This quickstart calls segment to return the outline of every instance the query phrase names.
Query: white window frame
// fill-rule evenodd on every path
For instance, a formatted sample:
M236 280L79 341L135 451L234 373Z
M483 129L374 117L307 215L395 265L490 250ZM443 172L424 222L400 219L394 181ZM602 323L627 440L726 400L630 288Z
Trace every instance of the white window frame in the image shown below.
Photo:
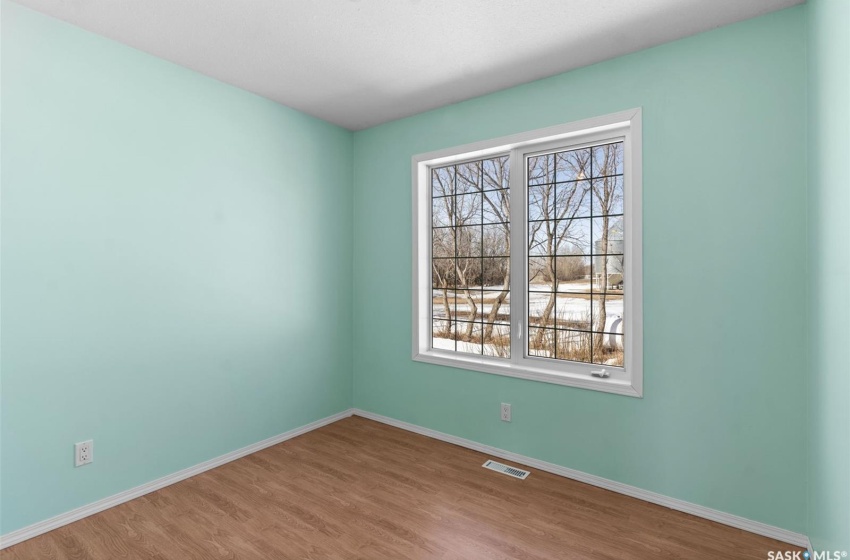
M413 156L412 160L413 226L412 358L416 361L637 397L643 397L642 274L642 182L641 109L637 108L603 116ZM627 280L624 286L624 364L622 368L528 356L526 351L527 265L527 190L526 157L540 152L565 150L611 141L624 141L624 274ZM431 268L431 168L510 153L511 257L511 358L505 358L461 353L433 348L431 339L433 298ZM602 368L611 376L602 378L590 374Z

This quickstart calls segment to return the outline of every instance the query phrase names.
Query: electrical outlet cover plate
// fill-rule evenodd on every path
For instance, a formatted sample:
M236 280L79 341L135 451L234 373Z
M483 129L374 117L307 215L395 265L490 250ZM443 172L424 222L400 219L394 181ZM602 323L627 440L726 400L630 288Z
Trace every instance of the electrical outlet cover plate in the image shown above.
M86 440L88 441L80 442L75 444L75 467L82 466L93 462L93 440Z
M507 403L501 403L501 420L507 422L511 422L511 404Z

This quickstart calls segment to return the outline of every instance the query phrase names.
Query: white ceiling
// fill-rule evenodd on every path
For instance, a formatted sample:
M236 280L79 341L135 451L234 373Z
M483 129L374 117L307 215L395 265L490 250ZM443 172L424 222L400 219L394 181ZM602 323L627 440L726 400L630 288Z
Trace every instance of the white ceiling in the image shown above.
M799 3L804 0L16 0L26 6L349 129L360 129L597 62Z

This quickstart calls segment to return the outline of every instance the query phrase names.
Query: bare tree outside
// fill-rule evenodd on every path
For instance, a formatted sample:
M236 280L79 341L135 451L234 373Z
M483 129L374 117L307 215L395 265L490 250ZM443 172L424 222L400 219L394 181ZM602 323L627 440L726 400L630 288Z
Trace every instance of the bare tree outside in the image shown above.
M527 189L527 260L527 352L531 356L618 366L623 366L623 142L610 142L605 144L531 156L523 164ZM433 348L504 357L510 357L510 291L511 219L509 179L511 163L507 155L431 168Z
M541 327L554 327L557 322L555 311L559 283L558 264L560 255L575 251L575 244L582 240L582 233L573 221L586 207L585 201L589 198L590 185L588 181L590 162L590 150L578 150L528 158L529 255L539 255L534 258L537 269L551 285L551 293L540 317L529 316L529 327L533 323ZM547 332L539 327L531 339L533 345L540 347Z
M433 339L435 347L445 347L446 341L452 340L454 350L507 357L509 353L509 302L510 213L508 184L509 170L508 156L492 158L432 169L432 272L434 320Z
M528 351L531 356L622 366L623 255L622 216L623 211L622 142L601 145L529 157L527 170L529 235L528 240Z
M599 300L593 345L603 349L604 334L608 329L608 321L606 305L608 293L611 286L609 261L613 259L611 249L613 216L622 215L623 195L622 175L617 172L622 169L622 143L594 147L592 151L595 177L602 177L592 180L593 206L593 216L601 216L598 220L599 226L598 241L595 241L594 253L598 254L598 270L594 270L594 279L598 285ZM618 238L622 242L622 232Z
M484 249L487 256L496 255L510 255L510 204L509 189L505 188L509 182L509 161L508 157L503 157L486 161L483 166L484 180L484 188L492 187L500 190L488 190L483 197L485 219L496 225L490 236L486 236L484 240ZM501 259L500 266L495 267L492 277L486 277L484 282L487 286L492 284L487 280L500 282L501 290L493 302L489 313L486 318L483 336L486 342L492 338L494 326L501 310L510 293L510 282L509 259Z

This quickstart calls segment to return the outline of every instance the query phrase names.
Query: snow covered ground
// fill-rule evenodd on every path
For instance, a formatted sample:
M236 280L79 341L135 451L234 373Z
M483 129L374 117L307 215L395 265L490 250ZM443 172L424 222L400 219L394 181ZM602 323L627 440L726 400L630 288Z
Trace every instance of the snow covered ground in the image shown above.
M566 284L561 282L559 290L569 290L574 293L558 292L555 305L555 314L559 328L590 329L600 305L598 297L591 301L589 281ZM472 327L472 341L458 341L448 338L434 337L433 342L434 348L494 356L505 355L508 350L507 340L499 347L490 343L481 345L482 325L477 324ZM470 294L478 307L476 320L480 321L491 312L495 301L501 293L501 286L484 286L470 289ZM606 300L606 331L622 333L623 297L619 294L609 294ZM551 295L544 290L551 290L551 284L533 284L529 295L529 312L532 317L541 317L548 303ZM448 292L450 306L454 305L456 318L459 322L453 326L462 333L466 333L467 324L462 322L469 319L470 307L466 299L466 291ZM440 290L434 290L433 308L435 333L444 332L448 319ZM509 338L510 296L500 307L493 335ZM608 336L605 345L622 346L622 336ZM584 334L574 333L576 344L582 344ZM562 337L570 335L561 332Z
M560 323L571 324L588 323L592 313L598 313L600 304L598 300L591 302L589 295L572 295L568 293L559 293L556 299L555 313ZM470 292L478 307L478 313L486 316L492 311L493 303L501 292L500 288L487 286L483 293L483 306L481 288L471 288ZM456 295L449 290L449 306L455 305L455 317L459 320L466 320L471 310L464 291L458 290ZM544 312L550 297L549 293L531 291L529 295L529 314L533 317L540 317ZM609 318L622 317L624 312L622 295L609 294L605 303L606 314ZM435 289L433 304L434 318L448 319L442 297L442 293ZM590 285L586 283L572 284L567 288L561 283L561 289L579 290L586 289L589 293ZM499 307L499 315L510 316L510 297ZM537 284L531 286L531 290L551 290L551 285ZM456 297L456 302L451 298Z
M474 354L483 354L487 356L494 356L509 357L509 343L507 342L510 330L510 326L506 324L494 325L494 336L500 336L505 337L506 343L501 350L494 344L484 344L461 341L457 341L457 349L455 346L455 341L451 339L434 337L433 340L433 347L437 349L441 349L464 352ZM481 333L479 325L475 325L475 336L480 337ZM460 325L462 330L466 325Z

